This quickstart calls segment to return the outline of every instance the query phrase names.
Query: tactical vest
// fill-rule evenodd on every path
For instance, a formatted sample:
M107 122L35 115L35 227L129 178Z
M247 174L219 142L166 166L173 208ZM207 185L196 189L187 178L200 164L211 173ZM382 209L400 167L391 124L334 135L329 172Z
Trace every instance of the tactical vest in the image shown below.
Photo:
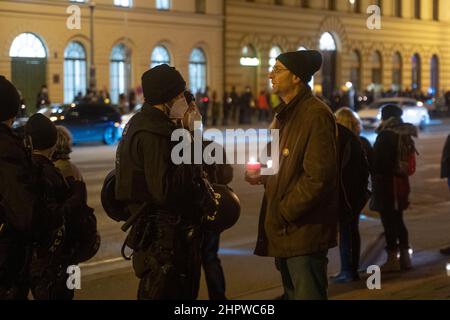
M172 132L176 129L175 125L160 111L149 106L145 105L142 110L132 117L124 130L122 138L117 150L116 157L116 199L120 201L135 202L145 202L149 200L150 196L147 187L143 163L140 163L138 153L133 146L133 141L138 134L144 132L160 136L161 138L170 141Z

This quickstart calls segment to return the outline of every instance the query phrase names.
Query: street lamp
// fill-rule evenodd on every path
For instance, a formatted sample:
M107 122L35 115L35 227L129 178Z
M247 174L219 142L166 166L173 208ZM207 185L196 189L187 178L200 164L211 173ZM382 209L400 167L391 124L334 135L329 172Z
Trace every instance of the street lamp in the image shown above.
M90 64L90 70L89 87L91 91L97 90L96 89L96 71L94 59L94 16L95 4L96 3L91 0L89 4L90 12L90 57L91 55Z

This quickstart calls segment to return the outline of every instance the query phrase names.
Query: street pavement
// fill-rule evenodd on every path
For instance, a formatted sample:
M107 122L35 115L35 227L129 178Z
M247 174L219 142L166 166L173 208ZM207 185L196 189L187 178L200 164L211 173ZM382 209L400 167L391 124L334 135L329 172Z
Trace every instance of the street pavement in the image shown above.
M439 178L441 151L447 135L450 131L450 120L435 121L432 126L420 134L417 144L419 152L416 174L411 179L412 191L410 208L405 214L406 223L410 233L411 244L414 250L413 259L414 269L408 272L381 276L381 290L367 290L365 278L369 277L365 272L361 274L363 281L342 285L329 284L330 299L450 299L450 279L445 269L448 259L439 255L438 249L443 246L450 245L450 195L446 182ZM89 205L95 209L102 238L102 246L97 256L87 263L82 264L82 289L76 292L76 299L95 300L135 299L138 281L135 277L130 262L121 259L120 251L125 235L120 229L121 224L113 221L106 216L100 204L100 191L104 177L114 167L115 147L96 145L83 145L74 147L72 159L81 169L88 187ZM273 299L282 293L281 280L272 258L265 258L254 256L253 251L256 238L259 209L263 191L261 186L249 186L244 180L244 165L235 165L235 178L231 185L240 198L242 207L241 218L235 226L222 234L220 255L226 276L227 286L227 296L231 299ZM379 238L382 228L377 213L366 209L360 223L362 242L362 261L365 267L374 264L382 264L385 258L383 251L383 241ZM329 275L339 272L339 255L336 247L329 252ZM202 276L199 299L208 299L206 286ZM375 137L371 132L364 133L373 141Z

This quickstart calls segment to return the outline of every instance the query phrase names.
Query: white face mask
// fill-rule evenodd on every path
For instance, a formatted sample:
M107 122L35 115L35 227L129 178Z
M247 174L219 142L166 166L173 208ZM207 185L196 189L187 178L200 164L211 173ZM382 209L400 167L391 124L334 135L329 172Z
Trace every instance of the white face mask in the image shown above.
M183 119L185 114L189 107L184 97L181 98L175 101L171 108L170 106L169 108L170 110L169 118L172 119Z

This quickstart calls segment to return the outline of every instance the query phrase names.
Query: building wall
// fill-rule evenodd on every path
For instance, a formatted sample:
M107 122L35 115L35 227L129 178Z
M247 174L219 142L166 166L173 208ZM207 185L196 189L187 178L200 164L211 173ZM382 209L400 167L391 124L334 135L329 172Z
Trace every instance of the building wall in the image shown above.
M383 71L383 87L388 90L392 83L392 57L395 50L401 53L403 63L402 80L403 88L411 87L411 58L414 53L420 54L422 65L422 90L427 91L430 85L430 61L433 54L439 56L440 89L450 89L450 0L441 0L439 5L440 11L439 21L432 21L432 0L421 1L421 19L413 19L414 0L402 0L402 18L394 17L394 0L383 0L381 23L381 30L369 30L365 24L369 16L366 12L367 6L375 2L371 0L361 0L361 13L351 12L347 0L336 0L336 11L327 10L328 1L310 1L310 8L300 8L301 1L285 1L284 6L275 6L273 1L262 1L227 0L226 5L226 54L225 64L227 89L234 85L241 91L246 84L245 75L251 67L240 66L239 59L244 45L251 44L256 47L262 64L256 68L258 74L257 89L267 88L268 83L267 78L269 49L274 45L279 45L284 51L295 50L301 45L313 49L318 49L320 36L324 32L330 32L335 38L338 50L337 67L337 86L343 86L350 78L350 52L357 49L361 55L361 66L362 88L367 87L371 82L371 56L376 49L382 53ZM316 76L316 83L320 82L320 72Z
M162 43L169 49L172 56L173 65L180 70L187 81L188 77L188 59L193 48L201 47L207 55L208 86L221 92L223 85L223 29L222 0L207 0L206 14L195 14L195 0L172 0L172 9L168 11L155 10L155 1L135 0L132 8L115 7L112 0L96 0L94 19L95 64L97 69L97 88L109 87L109 64L111 49L121 41L131 48L132 87L139 86L141 74L149 68L151 52L157 44ZM24 32L33 32L44 42L48 54L47 80L51 100L55 102L63 102L64 74L64 50L70 41L77 40L84 45L89 61L90 57L90 8L85 4L71 3L65 0L39 1L21 1L3 0L0 7L0 73L11 78L11 60L8 52L15 37ZM65 22L69 16L65 9L72 4L81 5L81 30L68 30ZM60 83L53 83L54 75L59 75Z

